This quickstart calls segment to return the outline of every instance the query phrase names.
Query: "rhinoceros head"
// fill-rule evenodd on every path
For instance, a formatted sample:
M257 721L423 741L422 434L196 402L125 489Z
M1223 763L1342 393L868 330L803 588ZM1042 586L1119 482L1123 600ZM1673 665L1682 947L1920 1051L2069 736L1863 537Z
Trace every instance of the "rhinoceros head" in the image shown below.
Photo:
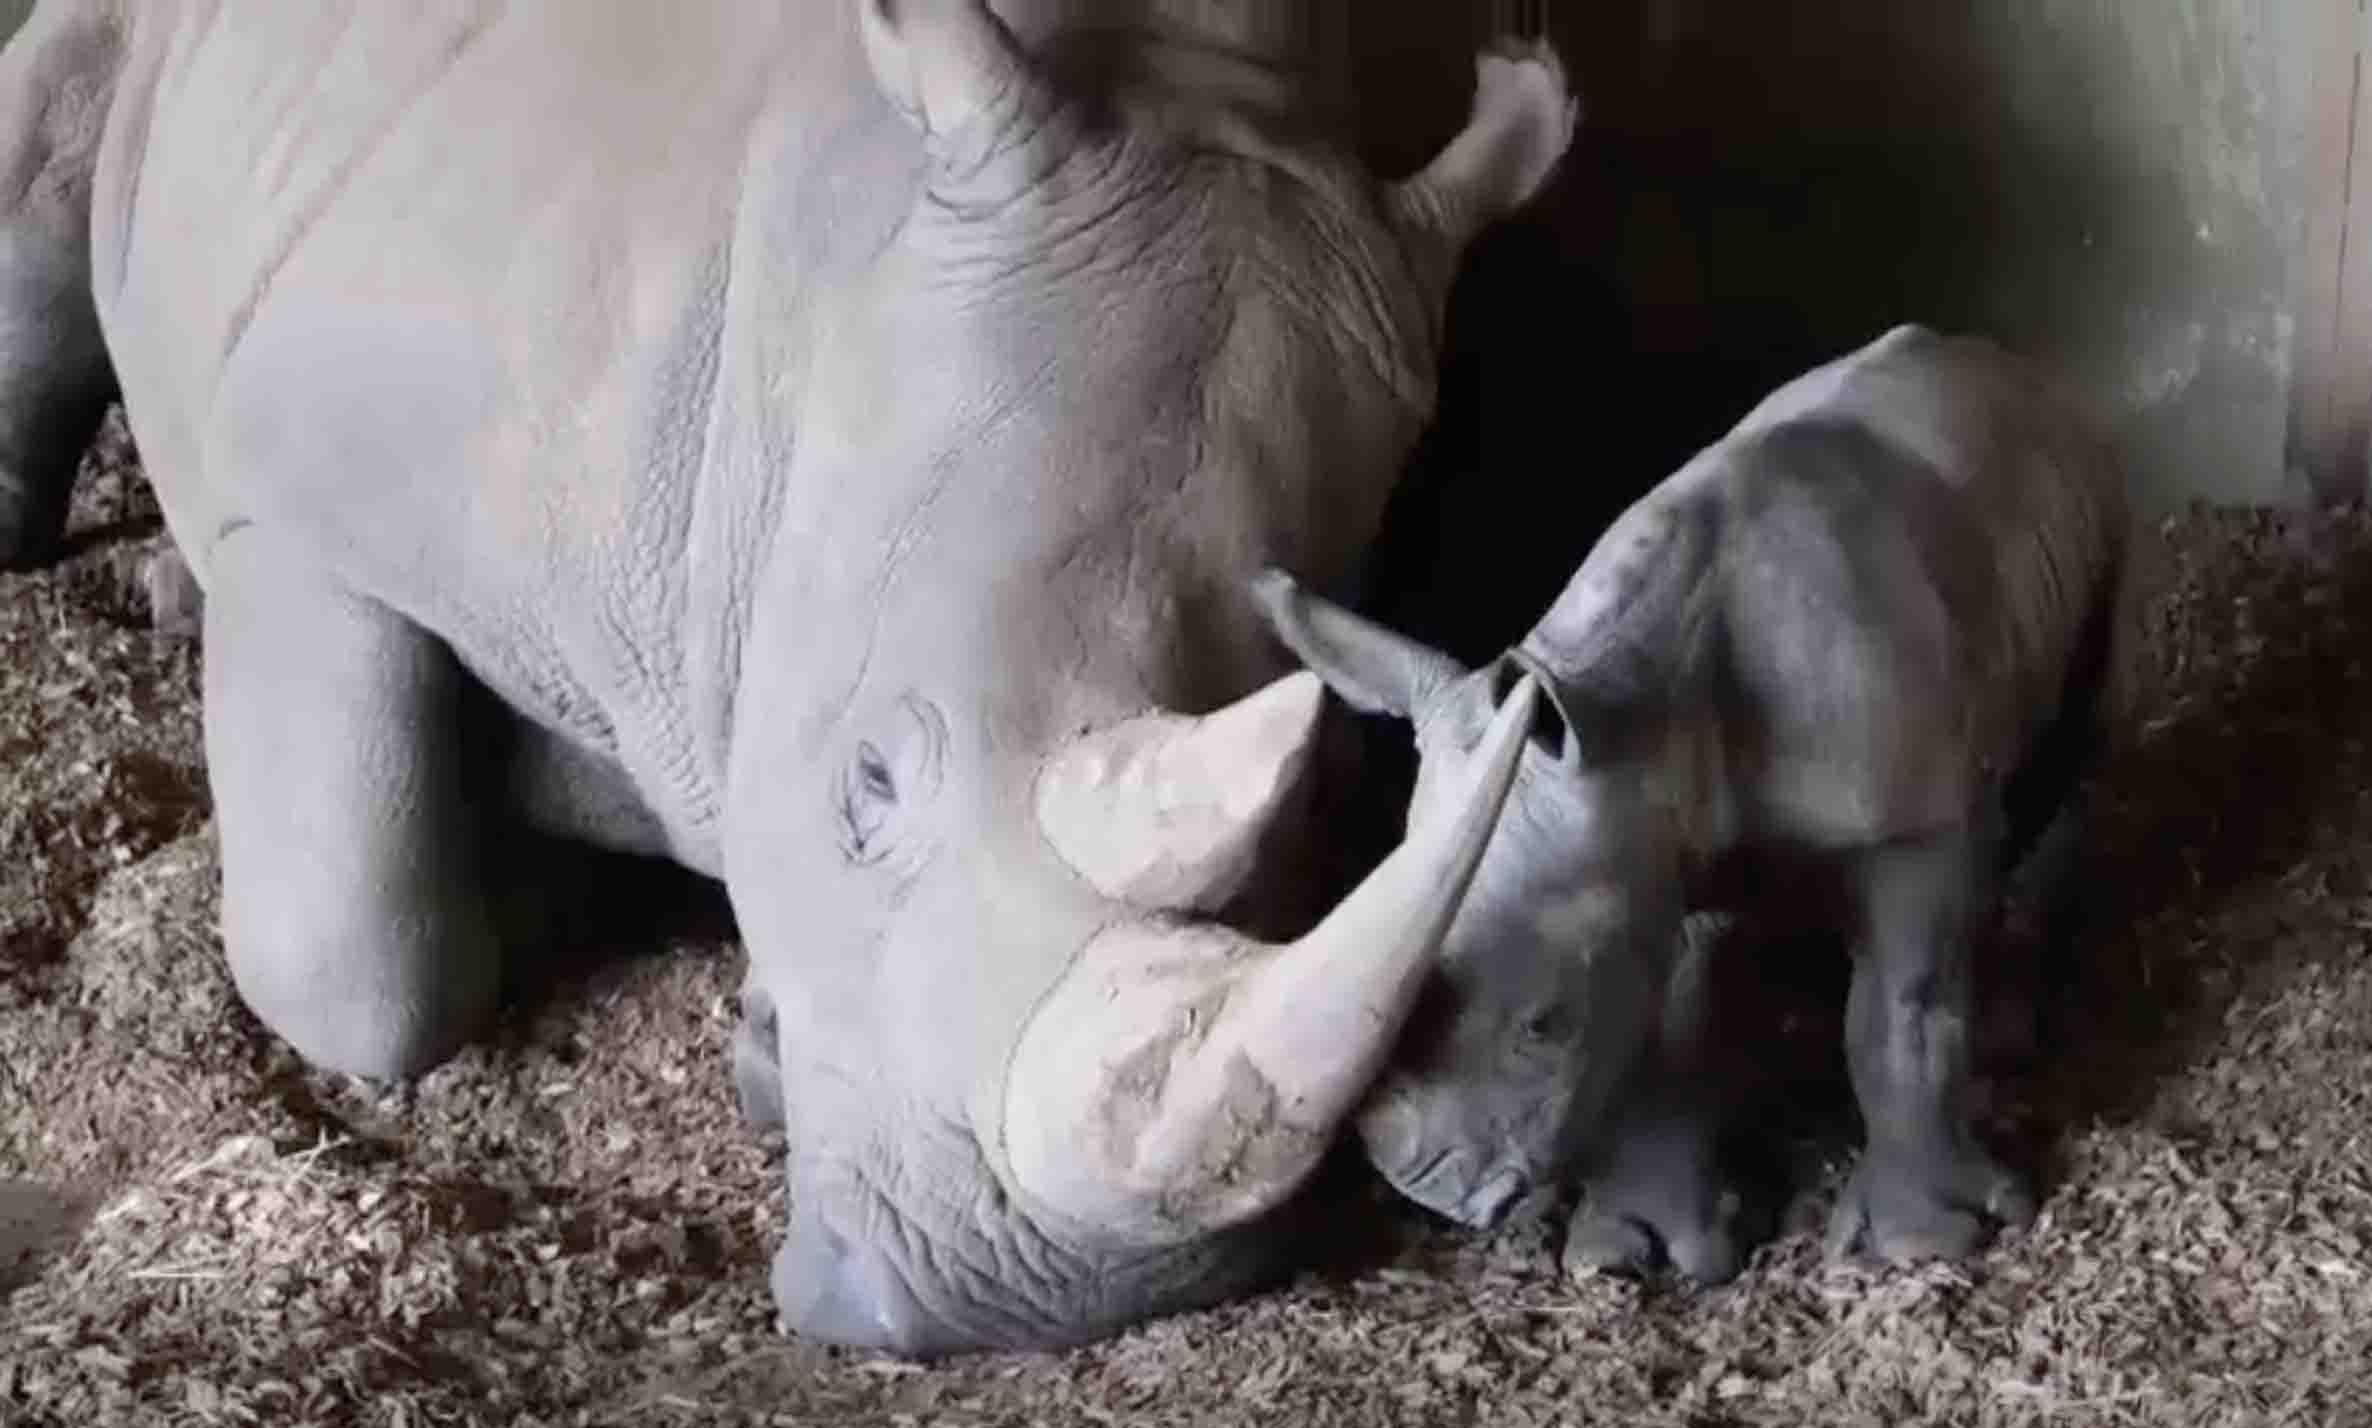
M1259 852L1280 832L1317 725L1319 685L1285 668L1245 588L1271 560L1340 571L1363 547L1430 400L1434 346L1448 276L1471 233L1538 185L1566 143L1573 115L1552 62L1487 58L1472 124L1431 167L1402 184L1380 183L1293 126L1281 89L1238 60L1141 42L1059 35L1031 54L978 0L864 0L858 29L883 94L918 134L914 206L805 333L783 504L745 637L724 834L726 873L751 954L751 995L772 1005L793 1210L774 1285L791 1326L819 1338L922 1354L983 1344L1056 1344L1238 1288L1259 1257L1258 1221L1306 1178L1381 1062L1503 799L1533 694L1515 690L1499 732L1457 769L1452 803L1305 936L1268 943L1211 918L1257 891Z
M1279 636L1354 707L1413 721L1421 760L1409 818L1412 828L1439 817L1507 689L1535 682L1544 695L1512 789L1389 1070L1359 1113L1359 1129L1371 1163L1410 1199L1464 1223L1487 1227L1567 1162L1603 1119L1654 1026L1683 921L1683 857L1705 802L1688 775L1704 767L1687 713L1666 707L1669 672L1691 640L1695 531L1650 517L1609 534L1617 558L1586 566L1522 644L1478 670L1327 602L1278 571L1263 576L1259 593Z

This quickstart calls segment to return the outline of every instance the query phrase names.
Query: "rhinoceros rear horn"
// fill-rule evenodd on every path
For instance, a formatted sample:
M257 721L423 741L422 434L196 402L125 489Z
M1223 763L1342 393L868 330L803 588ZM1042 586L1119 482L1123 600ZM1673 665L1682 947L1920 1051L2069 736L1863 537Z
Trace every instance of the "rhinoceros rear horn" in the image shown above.
M1012 34L983 0L857 0L863 46L883 95L925 135L937 139L956 134L994 111L1019 104L1035 81L1029 62Z
M1017 1189L1040 1205L1096 1234L1150 1246L1176 1244L1255 1217L1282 1203L1306 1180L1388 1056L1494 831L1537 707L1538 686L1528 675L1513 688L1446 799L1320 924L1291 945L1266 945L1219 926L1143 917L1119 918L1087 944L1036 1009L1016 1044L1005 1087L1003 1146Z
M1035 792L1040 830L1064 860L1103 895L1145 910L1216 911L1240 888L1251 869L1263 835L1297 785L1315 742L1324 693L1317 678L1301 672L1200 719L1155 712L1089 734L1058 753L1041 771Z

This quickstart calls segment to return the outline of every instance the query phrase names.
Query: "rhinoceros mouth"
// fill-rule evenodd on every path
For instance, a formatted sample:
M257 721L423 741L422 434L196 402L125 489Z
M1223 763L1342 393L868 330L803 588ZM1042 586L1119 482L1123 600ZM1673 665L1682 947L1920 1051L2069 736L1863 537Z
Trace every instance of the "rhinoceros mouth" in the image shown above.
M1144 1252L1113 1253L1048 1229L1009 1201L1004 1214L954 1225L911 1212L873 1186L809 1184L794 1193L786 1234L774 1257L770 1287L786 1327L810 1340L925 1362L984 1352L1056 1350L1090 1342L1152 1313L1191 1311L1242 1293L1282 1271L1286 1242L1258 1227L1245 1227L1198 1241ZM845 1202L849 1194L868 1196L866 1213ZM841 1222L853 1216L867 1221L861 1233ZM824 1208L837 1197L844 1215Z
M1489 1230L1497 1228L1543 1183L1538 1173L1519 1158L1511 1157L1492 1163L1480 1163L1471 1150L1453 1143L1390 1165L1377 1162L1373 1140L1368 1141L1370 1160L1381 1176L1396 1192L1425 1209L1472 1229Z
M1465 1195L1453 1212L1453 1217L1472 1228L1486 1230L1496 1229L1532 1188L1532 1178L1520 1169L1509 1167L1497 1171Z
M1431 1158L1417 1173L1405 1178L1385 1177L1397 1191L1420 1206L1468 1228L1486 1231L1498 1228L1535 1188L1535 1177L1521 1166L1505 1165L1478 1175L1467 1158L1454 1151L1444 1151Z

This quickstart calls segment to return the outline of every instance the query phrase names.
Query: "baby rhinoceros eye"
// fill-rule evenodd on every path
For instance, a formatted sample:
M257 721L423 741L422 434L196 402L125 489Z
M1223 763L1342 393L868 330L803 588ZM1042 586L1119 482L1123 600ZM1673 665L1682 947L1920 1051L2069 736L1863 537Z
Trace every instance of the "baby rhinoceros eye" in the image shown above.
M876 746L868 742L860 745L856 762L856 770L859 784L858 793L865 798L882 803L894 803L896 796L896 782L885 757Z
M1517 1029L1519 1036L1525 1043L1536 1046L1553 1044L1566 1035L1570 1023L1561 1008L1551 1005L1532 1008L1519 1019Z

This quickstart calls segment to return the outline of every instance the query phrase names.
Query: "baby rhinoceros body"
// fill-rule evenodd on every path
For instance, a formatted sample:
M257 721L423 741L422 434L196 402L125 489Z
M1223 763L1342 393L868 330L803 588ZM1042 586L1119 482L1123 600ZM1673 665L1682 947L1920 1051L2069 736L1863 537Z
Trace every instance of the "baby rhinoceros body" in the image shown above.
M2023 1224L2034 1212L2028 1184L1984 1149L1971 1128L1972 952L2006 866L2073 791L2106 676L2124 553L2125 497L2111 458L2035 373L1992 344L1905 327L1779 388L1717 442L1631 507L1599 540L1553 607L1516 648L1477 671L1323 602L1275 572L1264 579L1265 607L1284 641L1354 706L1413 720L1422 759L1411 818L1447 793L1444 770L1482 733L1497 691L1530 672L1550 697L1504 813L1442 950L1434 986L1361 1122L1373 1164L1411 1198L1468 1224L1487 1225L1550 1175L1581 1168L1592 1192L1568 1244L1568 1263L1646 1268L1660 1255L1700 1281L1733 1277L1750 1247L1744 1205L1718 1166L1703 924L1821 924L1850 938L1857 958L1845 1016L1848 1062L1868 1141L1832 1220L1831 1243L1900 1260L1972 1251L1992 1222Z

